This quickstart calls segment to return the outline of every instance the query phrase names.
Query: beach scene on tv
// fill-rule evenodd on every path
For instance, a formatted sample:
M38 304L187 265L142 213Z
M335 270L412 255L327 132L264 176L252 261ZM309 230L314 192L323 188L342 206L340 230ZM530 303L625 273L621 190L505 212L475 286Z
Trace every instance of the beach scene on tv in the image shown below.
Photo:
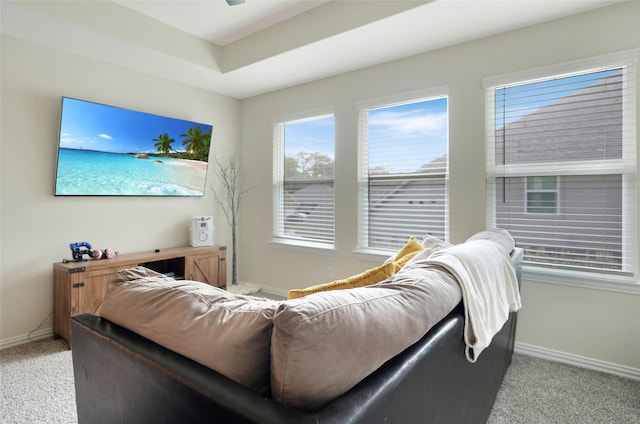
M55 195L136 196L204 196L205 185L212 132L212 125L198 123L63 97L55 190Z

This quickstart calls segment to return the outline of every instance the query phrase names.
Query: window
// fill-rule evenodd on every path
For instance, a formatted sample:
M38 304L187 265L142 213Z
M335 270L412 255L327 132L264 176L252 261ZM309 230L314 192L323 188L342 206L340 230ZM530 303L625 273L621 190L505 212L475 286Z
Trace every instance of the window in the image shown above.
M558 177L554 176L536 176L534 177L527 177L527 184L526 199L527 213L532 214L538 213L553 214L557 213L557 201L558 197L557 188L557 183Z
M437 97L430 92L359 103L359 217L360 221L359 242L360 249L375 250L391 250L400 247L413 235L419 238L427 234L444 239L447 227L448 113L447 97L441 94L444 90L440 89Z
M296 244L332 248L334 241L334 117L331 113L309 117L278 122L274 123L274 236L276 240Z
M635 95L635 73L633 61L617 60L617 66L597 66L593 63L582 64L587 71L565 73L513 83L496 83L487 80L488 146L489 225L509 230L519 246L525 248L525 263L538 267L585 272L610 273L626 277L635 275L637 251L636 210Z

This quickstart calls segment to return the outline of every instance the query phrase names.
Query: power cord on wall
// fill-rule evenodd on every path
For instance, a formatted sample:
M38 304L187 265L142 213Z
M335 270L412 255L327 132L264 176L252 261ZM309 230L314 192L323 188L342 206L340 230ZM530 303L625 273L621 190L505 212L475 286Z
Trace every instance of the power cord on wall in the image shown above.
M30 341L35 341L31 339L31 335L35 332L39 330L49 318L53 315L53 311L51 311L39 325L34 329L27 334L27 339Z

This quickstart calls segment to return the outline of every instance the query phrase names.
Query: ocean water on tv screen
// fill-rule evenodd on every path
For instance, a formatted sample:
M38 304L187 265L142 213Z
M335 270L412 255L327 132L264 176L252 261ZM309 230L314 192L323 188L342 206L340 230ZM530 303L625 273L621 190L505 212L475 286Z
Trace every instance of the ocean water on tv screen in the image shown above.
M134 154L124 154L60 148L58 160L58 173L56 181L56 195L113 195L152 196L203 196L207 164L202 162L151 156L147 159L136 158Z

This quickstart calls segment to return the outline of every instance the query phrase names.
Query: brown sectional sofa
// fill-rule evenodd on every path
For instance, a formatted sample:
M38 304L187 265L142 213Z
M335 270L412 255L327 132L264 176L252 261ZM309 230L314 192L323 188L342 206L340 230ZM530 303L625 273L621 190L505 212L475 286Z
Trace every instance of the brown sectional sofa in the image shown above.
M287 301L275 301L235 295L188 282L175 282L141 269L123 271L119 281L112 282L100 312L102 316L83 315L72 318L73 359L79 422L165 422L364 423L387 422L482 423L487 419L512 354L517 316L514 312L473 365L465 358L464 323L465 315L458 286L449 273L437 267L411 267L411 260L396 276L372 286L326 292ZM523 251L516 247L509 256L519 278Z

